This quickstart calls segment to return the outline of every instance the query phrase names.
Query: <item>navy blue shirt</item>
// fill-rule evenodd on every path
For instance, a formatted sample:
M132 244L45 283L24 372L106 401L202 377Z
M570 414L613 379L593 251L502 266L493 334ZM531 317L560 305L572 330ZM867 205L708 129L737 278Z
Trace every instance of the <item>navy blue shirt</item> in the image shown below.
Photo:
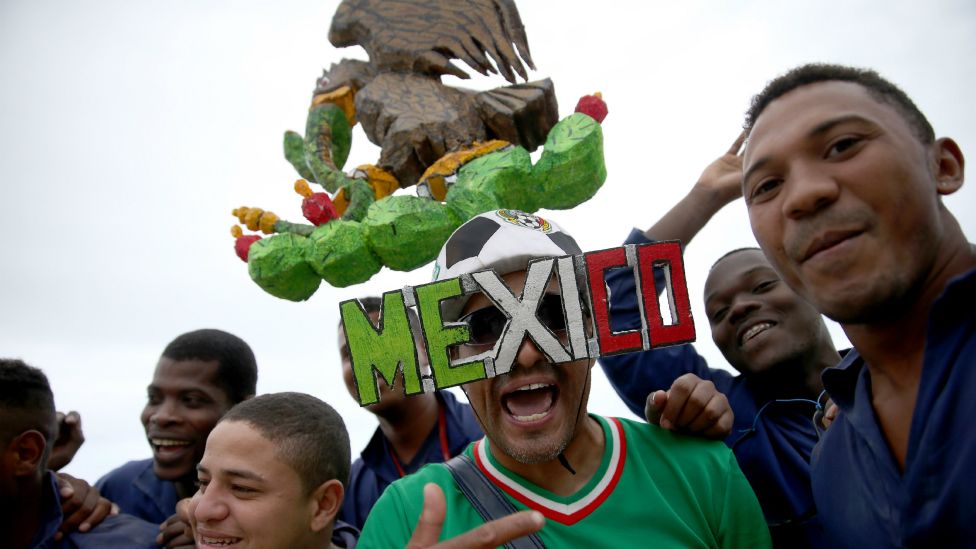
M102 496L117 504L122 512L159 525L174 514L178 500L175 485L172 481L160 479L154 472L152 458L144 460L131 461L103 476L96 484Z
M733 451L740 467L756 494L768 523L774 544L779 547L820 546L822 533L816 514L810 483L810 455L818 438L812 420L816 407L812 402L793 402L771 401L763 397L747 378L721 369L711 369L691 344L657 348L644 352L602 357L599 361L616 392L635 414L643 418L646 398L654 390L667 390L678 377L690 373L711 381L728 399L734 414L733 430L725 442ZM614 331L639 329L641 325L634 275L630 269L608 270L606 280L610 290L611 322ZM652 242L635 229L625 242L629 244L640 244Z
M372 506L389 484L401 477L391 457L391 445L378 427L369 443L352 466L345 496L339 518L361 529ZM469 405L458 402L455 396L447 391L436 391L436 396L445 413L446 438L450 457L457 455L463 451L470 442L482 438L483 433ZM438 426L436 424L412 461L401 466L406 474L414 472L427 463L440 463L444 461Z
M102 522L87 533L74 532L65 536L59 541L53 541L63 518L60 497L55 475L49 471L46 475L44 489L41 526L29 546L30 549L57 549L156 548L155 539L159 532L157 525L124 514L106 517Z
M899 470L873 412L869 369L856 351L851 351L837 367L823 371L824 385L841 411L814 452L812 466L815 499L827 534L837 547L973 547L976 543L976 435L976 319L973 309L976 300L976 269L950 282L931 308L927 327L923 366L910 431L904 473Z

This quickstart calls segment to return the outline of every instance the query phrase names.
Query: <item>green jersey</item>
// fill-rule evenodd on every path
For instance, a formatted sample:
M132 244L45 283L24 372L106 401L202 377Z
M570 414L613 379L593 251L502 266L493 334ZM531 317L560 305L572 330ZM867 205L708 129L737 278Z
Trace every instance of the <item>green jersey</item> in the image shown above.
M487 438L472 443L465 451L475 461L481 472L499 488L518 510L534 509L546 516L546 524L538 534L547 547L654 547L658 548L731 547L770 547L769 533L757 500L730 450L721 442L680 435L647 424L629 420L590 415L602 426L606 442L601 464L589 482L575 494L563 498L533 484L502 466L491 454ZM447 514L441 536L442 541L482 525L484 521L456 485L450 472L443 464L432 464L390 485L376 503L366 521L358 547L362 549L404 547L409 540L422 510L424 485L431 482L441 486L446 498Z

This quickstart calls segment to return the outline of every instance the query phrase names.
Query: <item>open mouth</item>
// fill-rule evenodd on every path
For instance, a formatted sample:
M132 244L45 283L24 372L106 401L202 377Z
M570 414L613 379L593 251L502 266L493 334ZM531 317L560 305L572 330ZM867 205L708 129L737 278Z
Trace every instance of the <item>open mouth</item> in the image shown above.
M503 408L516 422L525 423L535 422L544 419L554 407L559 393L556 385L545 383L533 383L518 388L502 396L501 401Z
M209 547L227 547L232 546L240 542L243 538L235 537L215 537L199 535L198 538L198 544Z
M150 437L149 441L154 451L158 455L168 455L180 453L192 446L192 442L185 440L164 438Z
M769 322L760 322L747 329L740 337L740 345L744 344L756 337L760 334L773 327L776 324Z

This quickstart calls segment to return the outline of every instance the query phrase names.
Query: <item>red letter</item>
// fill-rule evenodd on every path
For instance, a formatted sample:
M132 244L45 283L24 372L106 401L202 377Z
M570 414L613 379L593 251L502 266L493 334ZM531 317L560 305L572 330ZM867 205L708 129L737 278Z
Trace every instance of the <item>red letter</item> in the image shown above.
M695 328L692 318L680 246L675 240L642 245L638 247L638 259L645 316L649 330L650 346L655 347L692 342L696 336ZM659 298L656 288L653 270L655 266L662 267L670 271L670 300L673 324L665 325L661 314Z
M618 267L627 267L626 251L623 247L584 253L588 275L588 281L592 303L593 313L601 356L637 351L642 349L641 333L637 330L615 333L611 331L609 319L609 304L607 298L607 290L605 280L605 273L607 269Z

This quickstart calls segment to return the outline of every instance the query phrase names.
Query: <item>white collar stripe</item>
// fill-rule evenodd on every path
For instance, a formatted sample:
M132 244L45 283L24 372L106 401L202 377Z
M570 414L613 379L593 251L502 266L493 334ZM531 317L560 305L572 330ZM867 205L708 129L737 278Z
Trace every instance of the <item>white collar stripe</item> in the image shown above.
M608 418L611 449L610 461L602 477L589 492L574 502L567 504L554 501L530 490L498 469L490 460L483 440L477 442L474 453L478 465L486 476L511 496L528 507L540 511L548 518L564 524L574 524L595 510L612 492L622 473L626 452L626 442L622 426L616 418Z

